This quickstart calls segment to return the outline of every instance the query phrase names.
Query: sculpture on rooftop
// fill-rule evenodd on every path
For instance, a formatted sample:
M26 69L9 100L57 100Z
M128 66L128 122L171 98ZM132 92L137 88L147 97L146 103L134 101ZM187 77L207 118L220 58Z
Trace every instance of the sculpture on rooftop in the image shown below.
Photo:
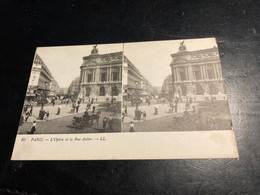
M186 51L186 45L185 47L184 42L183 40L180 44L179 49L179 51Z
M91 52L91 54L98 54L97 44L98 45L97 43L93 48Z

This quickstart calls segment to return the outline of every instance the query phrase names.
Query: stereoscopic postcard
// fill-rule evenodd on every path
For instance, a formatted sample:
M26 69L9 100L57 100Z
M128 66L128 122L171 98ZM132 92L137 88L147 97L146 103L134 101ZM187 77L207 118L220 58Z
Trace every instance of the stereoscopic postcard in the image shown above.
M176 40L109 44L102 44L75 46L47 47L37 47L33 61L31 72L12 156L12 160L108 160L131 159L183 159L216 158L239 158L225 89L217 43L215 38Z

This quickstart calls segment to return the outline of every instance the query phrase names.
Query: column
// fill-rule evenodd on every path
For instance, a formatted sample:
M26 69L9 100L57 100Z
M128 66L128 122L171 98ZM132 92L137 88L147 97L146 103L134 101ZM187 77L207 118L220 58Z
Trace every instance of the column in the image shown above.
M95 70L95 80L93 81L98 82L100 81L100 67L97 67Z
M86 72L87 71L83 70L83 74L82 75L83 79L83 83L87 82L86 81Z
M219 73L220 78L223 79L222 70L220 64L218 63L217 65Z
M201 80L204 80L203 69L201 65L199 67L201 75Z
M79 85L82 83L82 70L81 68L80 74Z
M122 81L122 67L119 67L119 81Z
M188 67L189 66L185 66L185 70L186 78L185 80L189 80Z
M81 69L81 74L80 78L81 76L80 83L84 83L84 71L85 70Z
M178 67L176 67L176 76L178 82L179 80Z
M176 81L178 81L177 74L177 68L174 68L175 80Z
M217 75L216 71L215 64L211 65L213 66L214 78L215 79L217 79Z
M216 72L216 78L219 79L220 78L218 69L217 64L214 64L214 65Z
M188 68L189 79L190 81L194 79L193 75L192 66L188 66L187 68Z
M107 81L110 81L110 68L107 68Z
M205 69L204 65L200 66L202 67L202 71L204 80L207 80L206 73L205 74Z
M89 70L85 70L85 83L89 82L88 81L88 73L87 75L88 71Z

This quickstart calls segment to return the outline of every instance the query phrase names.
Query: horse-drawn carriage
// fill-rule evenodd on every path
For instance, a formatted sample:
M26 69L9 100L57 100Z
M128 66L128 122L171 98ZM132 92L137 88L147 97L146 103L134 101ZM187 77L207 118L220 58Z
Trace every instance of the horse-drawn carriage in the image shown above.
M84 115L81 117L73 117L73 121L72 123L73 127L80 128L88 127L92 127L94 124L98 124L99 123L99 119L100 117L101 111L99 111L95 114L89 115L87 111L85 111Z

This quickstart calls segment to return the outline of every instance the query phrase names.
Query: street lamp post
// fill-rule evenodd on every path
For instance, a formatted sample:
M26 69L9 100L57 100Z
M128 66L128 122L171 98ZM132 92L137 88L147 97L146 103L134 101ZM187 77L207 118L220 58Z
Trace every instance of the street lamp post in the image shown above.
M47 92L47 87L49 83L47 82L45 82L45 89L44 93L41 94L41 110L40 108L38 119L43 120L44 115L45 113L43 108L44 106L45 100L46 102Z
M138 81L135 81L136 89L135 88L136 96L136 103L135 116L136 121L139 117L139 111L138 106L139 100L139 96L137 88L138 85Z

